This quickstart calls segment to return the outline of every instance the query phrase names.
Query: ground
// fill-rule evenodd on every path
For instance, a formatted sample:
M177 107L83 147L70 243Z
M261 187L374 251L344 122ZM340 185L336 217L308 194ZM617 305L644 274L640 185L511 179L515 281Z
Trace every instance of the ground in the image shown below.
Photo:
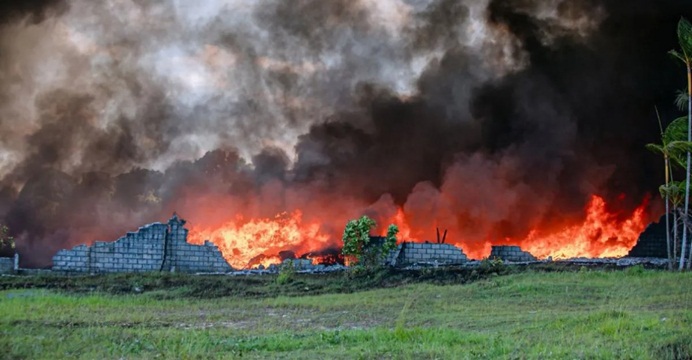
M0 355L7 358L284 358L311 358L509 359L590 359L687 359L692 358L692 273L673 273L636 267L621 271L580 269L575 271L515 270L492 268L457 273L431 269L401 274L388 271L355 274L295 275L279 281L276 276L232 278L227 276L159 275L126 275L67 277L24 276L0 278Z

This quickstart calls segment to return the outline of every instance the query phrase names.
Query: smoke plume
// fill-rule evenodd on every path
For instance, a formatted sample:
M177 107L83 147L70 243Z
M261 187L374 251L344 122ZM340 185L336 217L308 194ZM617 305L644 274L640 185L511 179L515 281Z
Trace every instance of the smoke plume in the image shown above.
M232 219L270 218L300 210L303 222L321 224L316 233L325 248L337 243L346 220L366 213L384 222L402 210L415 239L431 239L437 226L449 229L450 238L465 239L465 247L487 248L496 239L527 237L534 228L554 229L580 218L591 195L604 197L616 213L630 214L662 179L659 159L645 151L643 144L656 141L658 130L653 106L659 105L666 120L676 116L672 103L676 89L684 87L683 71L665 53L676 47L675 26L680 16L692 17L690 1L608 0L309 0L248 2L240 0L105 0L36 0L0 5L0 222L9 225L25 265L46 266L56 250L80 243L112 239L143 223L163 220L175 210L192 223L208 228Z

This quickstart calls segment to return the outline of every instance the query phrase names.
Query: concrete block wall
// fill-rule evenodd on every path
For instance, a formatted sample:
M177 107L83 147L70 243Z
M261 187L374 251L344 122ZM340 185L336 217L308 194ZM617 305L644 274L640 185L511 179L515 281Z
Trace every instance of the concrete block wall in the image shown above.
M190 272L228 272L232 270L229 264L227 263L222 254L214 244L206 240L204 245L193 245L186 242L172 245L171 252L171 259L169 269L174 269L175 271Z
M467 257L460 248L450 244L426 243L417 243L407 242L400 245L394 252L398 252L395 262L397 266L404 266L410 264L436 262L440 264L462 264L468 261ZM394 255L392 253L390 257Z
M0 257L0 274L9 274L14 273L14 258L10 257Z
M627 257L634 257L667 258L667 242L666 237L665 214L655 223L651 223L639 237L636 244L629 252ZM678 255L680 254L681 244L681 232L679 232L679 237L677 245ZM688 242L688 246L685 253L688 254L692 246L692 242ZM672 213L669 220L672 225Z
M528 252L522 251L519 246L492 246L491 253L489 257L491 259L500 259L504 261L515 262L524 262L535 261L537 260L533 255Z
M85 245L79 245L70 250L60 250L53 258L53 270L62 271L81 271L86 272L90 271L89 260L90 248Z
M400 244L387 255L383 262L384 265L392 266L396 266L401 256L401 252L405 243L401 243L403 244Z
M216 246L208 241L203 245L195 245L187 243L187 230L183 227L186 222L175 215L167 224L155 223L144 226L137 231L128 233L114 242L95 242L91 247L84 245L77 246L71 250L61 250L53 257L53 270L73 272L94 272L101 273L124 272L176 271L189 272L226 272L232 270Z

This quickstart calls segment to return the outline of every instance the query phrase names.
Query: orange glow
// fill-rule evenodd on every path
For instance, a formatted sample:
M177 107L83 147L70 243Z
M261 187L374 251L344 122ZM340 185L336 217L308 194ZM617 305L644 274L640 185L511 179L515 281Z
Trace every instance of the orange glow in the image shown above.
M302 213L297 210L291 213L282 213L271 219L253 219L248 221L239 216L235 220L229 221L217 228L204 228L191 225L189 237L189 243L201 244L206 240L210 240L217 245L227 261L235 268L257 267L261 264L267 266L273 263L279 263L278 252L285 250L290 250L308 252L309 250L322 248L328 240L327 236L320 233L320 224L302 224ZM258 255L266 255L263 259L257 260Z
M399 208L394 218L390 222L398 226L399 232L397 235L398 243L401 243L403 238L407 241L414 241L417 239L412 238L410 226L407 224L404 212L401 208Z
M272 218L245 219L242 215L219 225L202 226L198 224L192 224L188 240L192 243L201 244L207 239L215 243L233 268L253 268L263 265L277 264L281 262L280 251L291 251L296 255L311 259L314 264L332 264L345 261L334 251L341 246L341 232L348 219L326 215L310 217L311 221L303 221L303 211L295 210L289 213L282 213ZM640 234L647 226L646 200L628 216L609 210L604 198L593 195L585 208L582 220L567 226L535 228L522 239L511 238L483 240L483 238L465 239L463 235L467 228L451 226L447 242L461 247L470 258L481 259L489 255L491 245L517 245L539 258L604 257L622 257L635 245ZM430 234L432 239L436 228L413 228L410 220L415 219L417 214L405 212L400 206L388 217L380 218L375 233L384 235L390 222L399 226L398 242L407 241L419 242L425 240L417 238L415 234ZM327 252L321 251L329 248L333 249Z
M280 257L276 256L259 256L253 259L252 259L247 263L247 267L250 268L258 268L260 265L266 268L269 266L273 264L280 264L282 261Z
M543 234L538 230L533 230L527 238L519 243L523 250L528 251L538 258L545 258L549 256L560 258L587 257L591 258L612 257L624 257L635 244L641 232L646 228L645 213L646 201L636 209L630 217L618 220L617 214L608 212L603 198L593 195L585 211L586 217L583 223L568 227L556 232Z
M313 265L323 264L328 265L332 265L340 262L344 262L344 260L342 256L335 254L330 254L326 255L308 255L304 257L310 260L311 260Z

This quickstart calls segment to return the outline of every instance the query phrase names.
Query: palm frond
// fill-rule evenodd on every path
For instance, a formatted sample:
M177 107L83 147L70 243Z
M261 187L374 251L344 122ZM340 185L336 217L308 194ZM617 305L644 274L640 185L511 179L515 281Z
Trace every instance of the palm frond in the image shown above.
M680 181L670 183L672 184L673 191L672 194L675 198L671 198L674 203L675 204L679 206L683 203L686 186L686 183L684 179Z
M678 24L677 33L680 46L687 63L689 64L690 60L692 56L692 24L686 18L681 18Z
M667 186L665 185L660 185L659 188L659 192L661 196L661 197L665 199L665 198L669 197L669 190Z
M684 141L674 141L670 143L669 142L668 146L671 150L675 151L688 152L692 152L692 142Z
M660 185L659 190L663 198L664 197L668 196L670 200L676 207L681 205L684 199L685 191L685 181L673 181L667 185Z
M657 153L665 154L665 150L664 146L659 144L650 143L645 145L646 149L652 152Z
M676 93L675 104L681 111L686 110L688 105L689 96L686 90L678 90Z
M682 153L678 154L675 154L670 156L670 161L672 165L677 165L677 167L684 170L687 165L685 163L685 155L684 157Z
M684 54L681 53L675 50L671 50L668 52L673 58L677 59L686 64L687 62L685 57Z
M688 118L685 116L674 119L666 128L663 135L663 143L666 144L675 141L686 141L687 139Z

